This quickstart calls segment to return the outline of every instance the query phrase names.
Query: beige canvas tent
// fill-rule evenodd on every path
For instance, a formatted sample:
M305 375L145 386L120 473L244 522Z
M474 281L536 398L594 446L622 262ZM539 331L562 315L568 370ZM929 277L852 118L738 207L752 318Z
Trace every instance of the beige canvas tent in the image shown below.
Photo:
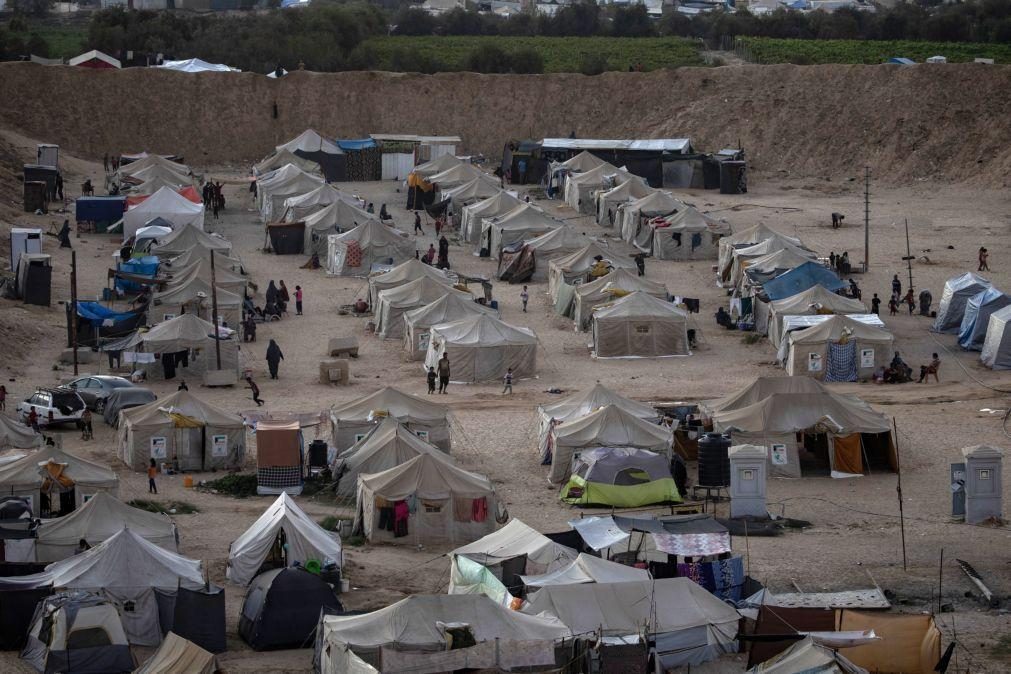
M366 396L332 408L329 415L333 432L332 443L340 452L362 440L384 417L392 417L403 423L413 432L423 439L449 453L452 445L449 412L446 407L427 399L410 395L391 387L386 387Z
M431 326L429 345L425 361L425 369L436 367L444 354L448 355L451 368L451 381L462 383L472 383L501 380L511 367L515 379L530 377L536 374L537 337L528 328L513 326L487 314L478 314L447 323Z
M293 165L305 172L314 175L321 175L321 170L319 164L313 161L297 156L289 150L285 148L274 152L259 163L253 166L253 172L255 176L261 176L289 164Z
M634 177L606 162L583 172L570 174L566 179L563 190L564 201L573 209L583 214L590 215L595 214L595 202L593 198L593 193L608 186L612 187Z
M621 223L618 217L620 205L641 199L656 191L641 181L637 180L628 180L610 189L598 191L594 196L595 200L595 207L597 224L603 227L612 227L616 225L620 228Z
M730 227L690 206L686 206L673 214L652 222L648 226L652 231L651 250L653 257L662 260L716 260L718 253L718 242L724 236L730 233Z
M690 355L688 335L688 314L667 301L659 299L641 291L637 291L619 299L612 304L599 306L593 311L591 328L593 352L597 358L651 358Z
M422 307L449 294L456 294L465 298L472 298L468 292L457 290L450 286L429 277L423 277L394 288L381 291L374 311L377 317L376 334L386 339L402 339L404 335L404 314L409 310Z
M844 297L832 292L820 285L816 285L793 296L765 304L765 312L756 311L756 316L761 313L767 314L766 324L770 342L777 348L782 342L783 317L788 315L841 314L867 314L867 306L859 299Z
M283 205L285 200L314 190L324 183L321 177L306 172L291 163L257 179L257 201L261 217L264 222L279 219L283 214Z
M792 246L772 252L762 257L747 260L740 277L731 281L733 287L737 289L743 294L750 294L750 290L795 268L815 258L815 256Z
M481 239L483 220L503 216L523 203L517 196L505 191L500 191L494 196L484 200L464 206L461 215L460 230L462 238L469 243L478 244Z
M238 295L242 297L248 283L247 277L229 268L229 259L215 253L213 275L211 267L210 251L206 251L203 255L198 255L194 248L187 253L187 259L185 265L175 261L165 272L169 279L166 289L172 289L179 286L192 279L197 278L209 284L213 278L217 287Z
M342 233L353 229L366 222L380 222L377 215L369 213L355 204L344 199L340 199L309 215L304 219L305 229L305 236L304 253L325 256L327 252L328 240L329 235Z
M452 209L455 215L459 216L464 206L484 200L495 196L502 191L498 185L482 177L476 177L471 180L452 188L446 188L441 191L441 199L451 199Z
M118 477L108 466L84 459L52 446L47 446L0 467L0 494L27 498L35 517L55 517L66 514L86 503L88 499L100 492L106 492L114 496L118 494L119 484Z
M136 234L137 230L156 218L171 224L172 229L188 226L196 227L202 230L204 225L204 205L193 202L168 187L163 187L139 204L127 210L123 216L123 240L127 241Z
M722 277L723 270L729 271L729 266L732 262L734 251L743 247L747 247L774 236L781 237L798 246L802 245L800 239L783 235L763 224L759 224L728 236L722 238L719 244L718 261L718 277Z
M176 284L169 286L165 291L153 294L150 310L151 317L159 323L186 315L198 317L209 323L212 319L213 301L211 285L197 275L185 277ZM218 285L216 299L219 319L231 326L238 326L242 316L242 297Z
M569 256L584 249L594 241L590 237L572 227L562 226L538 237L525 241L525 247L533 252L535 265L531 281L536 282L548 280L550 261Z
M136 161L124 164L119 169L119 174L123 176L132 176L142 172L151 167L161 167L180 174L184 176L188 176L192 174L191 169L185 164L171 160L159 155L147 155Z
M352 198L329 184L324 183L309 191L286 199L283 203L280 210L281 220L288 222L302 221L307 217L329 205L341 200L346 200Z
M465 161L450 154L444 154L428 162L415 166L412 173L427 180L432 176L439 174L458 166L465 165Z
M217 670L216 660L213 654L194 643L170 631L166 636L158 650L139 668L135 670L135 674L214 674Z
M332 468L332 473L338 481L337 494L344 498L355 498L359 475L381 472L397 466L419 455L433 453L438 457L451 461L447 452L422 439L404 424L393 417L386 417L360 441L337 456Z
M435 301L421 307L405 312L403 316L404 328L404 347L410 360L422 360L427 352L431 326L452 322L470 316L480 314L498 315L497 311L485 305L479 304L470 297L453 292L444 295Z
M589 283L576 287L571 312L564 315L572 315L578 329L584 330L589 327L593 309L601 304L611 302L630 293L640 291L661 299L668 299L667 287L662 284L639 277L623 268L619 268L606 275Z
M169 462L178 459L181 470L188 471L220 470L241 467L245 458L245 430L241 417L206 403L187 391L181 390L146 405L121 411L118 435L118 454L121 460L137 472L146 470L152 458L159 462Z
M793 258L807 258L804 262L817 259L817 254L793 243L789 240L778 235L749 246L737 248L734 252L729 269L729 276L725 278L729 285L735 287L741 285L747 276L746 271L755 262L767 264L772 254L787 251L791 252ZM760 277L763 282L771 280L770 276Z
M580 450L598 447L625 447L645 449L666 455L670 453L673 442L673 428L651 423L636 416L617 405L609 404L585 415L554 426L550 431L551 463L548 480L556 484L566 481L572 473L572 459Z
M128 528L135 534L171 552L177 552L178 536L175 523L166 515L139 509L126 504L106 492L96 492L79 508L67 516L43 521L38 530L36 545L36 561L48 563L73 556L82 539L94 546L110 538L124 528Z
M548 291L552 299L557 299L559 288L564 285L578 285L590 281L590 272L595 263L598 256L604 260L608 266L615 268L633 269L635 265L634 261L627 255L606 247L597 241L591 240L582 248L562 257L556 257L548 262Z
M398 287L421 278L429 278L449 287L453 286L455 282L455 276L412 257L402 263L387 271L369 277L369 302L371 306L376 307L378 303L379 295L382 291Z
M532 592L541 587L593 583L607 583L647 581L651 578L647 570L610 561L590 554L581 553L567 565L548 573L542 574L521 576L522 581L528 592Z
M403 232L376 221L368 221L343 234L328 236L326 268L328 274L340 276L368 276L374 264L397 265L415 256L415 242Z
M193 249L204 250L212 249L230 256L232 247L230 242L220 236L205 232L202 228L194 225L186 225L173 229L172 233L159 240L158 244L152 246L150 253L160 257L181 255Z
M498 504L493 485L487 477L464 470L443 459L429 453L420 455L386 471L373 474L360 474L358 483L356 516L354 529L370 541L409 545L461 545L475 540L495 530ZM397 504L413 500L417 504L414 512L398 519Z
M635 244L642 234L642 248L649 250L647 237L651 236L648 224L654 218L668 216L685 207L684 203L667 192L656 190L639 199L618 205L615 218L615 224L619 229L621 239L630 244Z
M480 180L497 189L499 185L499 179L482 171L471 164L462 162L450 168L435 174L426 177L427 182L437 186L441 194L440 199L445 199L445 191L461 186L475 180Z
M783 365L790 376L803 376L828 381L865 381L871 379L876 369L885 366L890 362L894 348L894 337L890 332L852 319L843 315L836 315L817 325L804 329L790 332L784 341L784 347L781 351Z
M146 332L136 332L130 341L130 346L123 349L125 353L143 352L149 354L162 354L162 363L156 360L146 363L138 362L136 367L144 370L148 379L162 379L165 373L165 359L174 354L188 352L185 361L174 360L174 372L179 376L202 377L206 372L218 370L217 351L221 353L221 370L239 372L239 343L230 330L223 328L217 330L219 337L217 345L214 338L215 326L190 312L159 323Z
M821 674L867 674L867 670L856 666L845 657L831 648L819 644L810 636L806 636L776 656L748 670L749 674L797 674L801 672L817 672Z
M483 220L481 240L481 248L487 248L491 257L498 258L502 247L541 236L563 226L562 222L550 216L545 212L532 204L524 203L504 215Z

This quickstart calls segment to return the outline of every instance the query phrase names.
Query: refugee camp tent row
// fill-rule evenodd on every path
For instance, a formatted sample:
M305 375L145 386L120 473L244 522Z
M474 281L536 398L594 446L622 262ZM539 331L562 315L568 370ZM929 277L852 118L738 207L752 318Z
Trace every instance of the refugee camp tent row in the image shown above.
M783 340L783 320L785 316L814 315L830 314L834 315L863 314L869 313L867 307L860 299L844 297L827 289L820 285L815 285L807 290L780 300L767 303L756 301L756 318L760 315L766 317L760 324L756 324L756 330L767 331L770 342L778 349ZM761 311L757 310L760 304L766 308Z
M616 232L627 243L634 244L637 240L642 229L647 227L647 223L655 218L668 216L686 207L684 203L666 191L656 190L641 198L624 202L617 205L614 218ZM643 247L649 242L643 239Z
M894 337L888 330L867 324L845 315L829 316L817 325L789 332L785 337L779 356L784 368L790 376L806 376L828 382L866 381L873 378L875 371L888 365L894 351Z
M748 248L771 238L776 238L799 247L803 247L800 239L781 234L763 224L759 224L744 230L722 238L719 244L717 272L717 282L721 287L730 280L730 275L736 251Z
M777 250L766 255L748 260L743 268L744 274L731 284L734 289L743 295L752 294L765 283L813 259L814 255L795 247L790 246Z
M594 194L596 219L598 225L605 227L621 226L618 216L620 205L638 200L652 194L655 190L642 182L635 180L627 180L610 189L602 189Z
M736 248L733 253L732 260L728 269L724 271L724 285L730 287L740 287L747 277L747 269L754 262L767 263L770 255L783 251L790 251L797 257L806 257L808 261L816 261L816 254L794 243L787 238L779 235L775 235L754 244ZM773 279L766 276L760 279L764 283ZM788 271L800 265L795 265L786 269Z
M328 242L326 266L328 274L338 276L367 276L372 270L374 264L390 266L399 264L415 256L415 242L406 233L376 221L368 221L343 234L328 235Z
M302 221L308 216L338 201L351 199L350 195L346 195L336 188L329 184L323 184L303 193L290 197L284 201L280 210L281 216L279 220L286 222Z
M651 236L651 248L644 250L659 260L713 260L717 258L719 240L732 232L728 224L703 214L692 207L688 206L671 215L652 220L645 227L645 236ZM635 243L638 247L643 237L643 230Z
M953 277L947 280L937 309L937 314L932 327L933 331L942 333L957 334L962 323L969 300L991 287L991 283L987 280L970 271L961 275Z
M490 381L501 381L510 368L515 379L534 377L537 372L537 353L538 341L535 334L528 328L508 324L493 316L485 314L477 314L451 322L432 326L425 361L425 369L437 366L443 355L447 355L451 366L451 381L458 383L476 383Z
M231 256L232 244L221 236L203 231L202 226L188 225L174 229L168 236L158 239L158 243L151 247L150 254L161 257L170 257L183 255L193 250L214 250L217 255Z
M332 431L332 445L341 453L362 440L386 417L394 418L404 424L422 439L449 453L452 447L450 415L447 407L429 400L404 393L395 388L387 387L366 396L332 408L329 413Z
M407 202L406 207L410 210L421 210L435 202L436 192L435 186L431 181L432 177L465 165L464 160L459 159L451 154L441 154L431 160L414 167L407 177ZM477 178L472 173L470 179ZM463 184L459 182L455 185Z
M500 191L495 196L466 205L461 209L460 224L460 232L463 240L473 245L480 244L483 228L483 221L505 215L519 206L523 203L516 195L507 191Z
M583 214L590 215L596 215L594 193L600 190L608 190L630 180L634 180L646 185L642 179L612 165L605 162L580 174L570 174L565 181L564 190L564 200L573 209Z
M263 221L268 222L281 219L285 212L285 202L289 199L303 195L316 189L323 184L323 180L318 177L305 172L293 165L289 164L257 179L257 196L260 214Z
M548 293L553 302L557 299L562 286L574 286L588 283L592 278L592 272L599 258L603 261L603 269L612 268L634 269L635 263L631 258L615 249L610 249L600 242L593 239L582 248L564 256L548 260Z
M635 291L610 304L596 307L591 315L592 351L595 358L654 358L691 355L688 333L688 314L668 301L654 297L642 291Z
M374 310L377 318L376 325L376 335L386 339L403 339L405 329L404 316L407 311L422 307L450 294L454 294L465 301L472 301L471 293L453 288L429 277L423 277L394 288L390 288L379 292L378 301Z
M187 315L201 319L209 325L216 323L220 325L222 321L232 326L237 326L241 323L243 302L243 295L241 289L238 294L227 289L222 284L216 284L213 290L210 282L195 275L182 278L179 282L171 284L164 291L153 293L150 311L153 319L159 322L167 321ZM218 313L213 315L213 305L216 300ZM212 328L205 335L214 333Z
M425 179L437 188L436 202L447 198L446 192L470 183L476 180L484 182L487 186L486 191L499 189L499 179L478 169L471 164L461 162L444 171L429 176ZM487 196L494 196L493 192Z
M403 314L404 328L404 347L410 360L423 360L427 352L430 339L431 328L436 325L454 322L473 315L484 314L498 317L498 311L477 302L471 297L454 292L445 294L437 300L418 308L407 311Z
M499 186L481 177L475 178L456 187L444 189L441 194L442 200L449 200L454 218L454 224L459 227L462 221L462 214L464 207L496 196L502 191Z
M114 496L118 495L119 481L114 471L108 466L87 460L52 446L47 445L18 459L0 466L0 494L16 496L27 500L35 517L52 518L68 514L81 507L97 493L106 492Z

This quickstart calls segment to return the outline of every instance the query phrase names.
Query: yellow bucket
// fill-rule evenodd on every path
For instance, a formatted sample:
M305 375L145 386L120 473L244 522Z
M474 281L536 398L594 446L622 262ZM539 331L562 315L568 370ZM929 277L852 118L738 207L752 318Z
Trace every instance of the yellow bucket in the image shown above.
M185 488L192 488L193 486L193 480L192 476L188 475L187 475L185 476L184 477L183 484Z

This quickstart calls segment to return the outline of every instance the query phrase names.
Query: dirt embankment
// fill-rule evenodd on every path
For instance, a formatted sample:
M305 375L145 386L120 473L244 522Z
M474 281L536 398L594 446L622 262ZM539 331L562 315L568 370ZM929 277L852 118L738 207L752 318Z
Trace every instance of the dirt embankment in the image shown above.
M505 139L520 137L566 136L573 130L581 137L690 137L697 147L712 150L740 143L751 152L753 166L760 171L787 171L812 176L852 176L871 165L878 180L894 183L923 179L1001 187L1011 182L1011 123L1008 116L1011 67L966 64L935 66L758 66L684 69L649 73L608 73L594 78L580 75L496 76L458 73L431 76L364 72L324 74L298 72L278 81L257 74L205 73L199 75L151 70L98 71L19 64L0 64L0 123L84 155L143 150L183 154L192 165L253 160L310 126L337 137L357 137L371 132L459 134L465 151L498 156Z

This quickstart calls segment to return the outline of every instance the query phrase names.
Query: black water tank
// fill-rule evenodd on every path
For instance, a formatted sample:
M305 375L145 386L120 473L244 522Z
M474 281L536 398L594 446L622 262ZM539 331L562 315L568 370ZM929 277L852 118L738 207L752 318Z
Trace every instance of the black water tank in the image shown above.
M327 466L327 452L328 446L325 440L317 439L311 442L309 446L309 464L310 468L322 468Z
M707 487L730 486L730 464L728 452L731 442L728 436L718 433L708 433L698 440L698 485Z

